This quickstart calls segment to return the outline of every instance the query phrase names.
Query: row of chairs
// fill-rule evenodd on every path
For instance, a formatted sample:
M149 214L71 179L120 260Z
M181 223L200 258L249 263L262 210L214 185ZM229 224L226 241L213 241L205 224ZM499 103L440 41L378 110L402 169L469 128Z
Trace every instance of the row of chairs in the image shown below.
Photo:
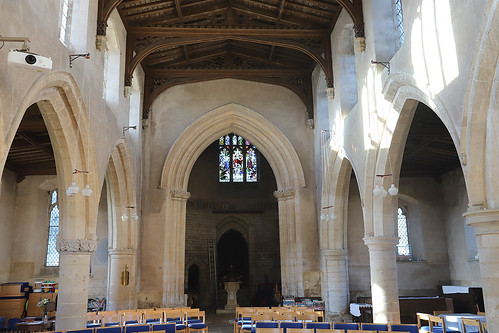
M163 308L149 309L131 310L111 311L91 312L87 313L87 327L90 328L94 327L121 326L143 324L159 324L173 322L186 325L192 323L205 323L205 312L198 309L186 308Z
M288 329L286 333L383 333L392 332L419 333L415 324L409 327L403 327L403 330L391 330L390 326L384 325L387 330L374 328L372 329L365 329L341 328L322 329L318 329L314 331L314 329ZM255 333L285 333L284 328L258 328Z
M257 307L238 307L236 310L236 317L234 321L234 333L239 333L243 324L247 325L262 321L287 322L317 322L323 318L323 314L322 311L316 311L312 309L301 307L279 307L275 308Z
M461 318L463 332L450 328L446 327L445 319L434 312L434 315L423 313L417 313L417 324L420 332L427 332L438 333L442 332L455 333L487 333L487 324L476 319Z
M298 322L286 322L264 321L258 321L252 324L243 324L239 332L243 333L268 333L260 330L263 329L272 329L269 333L334 333L330 330L340 330L340 332L361 331L365 333L370 331L379 332L398 332L419 333L417 325L405 324L392 324L360 323L332 322L334 323L324 322L308 322L304 323Z
M121 326L114 326L100 327L88 328L80 330L75 330L67 333L131 333L154 332L158 331L166 333L208 333L208 328L205 322L190 322L186 325L173 322L169 323L155 324L140 324Z
M48 331L44 333L125 333L126 328L115 326L113 327L104 327L90 328L80 329L66 330ZM158 324L149 327L150 331L156 333L175 333L175 324ZM136 327L133 329L134 326L128 326L128 333L132 333L149 332L142 327Z

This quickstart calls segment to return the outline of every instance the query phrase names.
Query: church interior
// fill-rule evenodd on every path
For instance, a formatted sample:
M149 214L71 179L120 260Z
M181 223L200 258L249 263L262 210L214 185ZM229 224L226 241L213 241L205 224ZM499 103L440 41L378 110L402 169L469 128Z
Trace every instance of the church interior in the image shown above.
M29 316L48 285L56 304L55 330L84 329L91 303L105 302L105 311L192 306L213 313L227 308L232 299L227 283L236 282L238 307L272 307L311 301L322 308L325 322L351 322L359 319L355 307L373 323L412 323L423 302L432 302L456 313L481 314L490 332L499 332L499 196L499 112L499 0L62 0L28 1L0 0L0 299L0 317L13 309L12 286L29 286L19 313Z

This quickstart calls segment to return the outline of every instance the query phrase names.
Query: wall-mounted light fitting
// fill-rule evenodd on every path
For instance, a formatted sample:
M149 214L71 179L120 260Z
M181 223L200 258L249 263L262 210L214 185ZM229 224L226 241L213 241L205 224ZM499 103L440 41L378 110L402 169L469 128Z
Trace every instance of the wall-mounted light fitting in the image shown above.
M72 68L72 65L73 61L81 57L84 57L86 59L90 59L90 53L85 53L87 54L75 54L69 55L69 58L70 68Z
M387 69L388 73L389 75L390 73L390 62L386 62L380 61L371 60L371 65L381 65Z
M135 222L136 221L137 221L139 217L138 216L136 212L136 207L134 206L124 206L123 213L123 214L121 217L122 221L125 222L129 219L127 211L129 210L133 210L133 212L131 215L131 220Z
M73 177L73 180L71 185L70 185L66 191L67 196L71 196L70 197L74 196L78 193L79 189L79 188L76 184ZM91 196L92 192L93 192L90 188L88 184L82 190L82 195L87 197ZM89 171L74 169L73 174L72 172L73 175L78 174L89 174Z
M125 133L130 129L134 129L134 130L138 127L136 126L124 126L123 129L123 136L125 136Z

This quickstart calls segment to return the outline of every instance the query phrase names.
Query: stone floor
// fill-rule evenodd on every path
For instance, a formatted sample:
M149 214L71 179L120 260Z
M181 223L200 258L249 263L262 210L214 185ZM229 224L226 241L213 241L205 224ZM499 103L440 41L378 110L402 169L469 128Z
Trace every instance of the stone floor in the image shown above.
M208 326L209 333L233 333L233 325L235 313L231 314L217 314L211 311L206 313L206 322Z

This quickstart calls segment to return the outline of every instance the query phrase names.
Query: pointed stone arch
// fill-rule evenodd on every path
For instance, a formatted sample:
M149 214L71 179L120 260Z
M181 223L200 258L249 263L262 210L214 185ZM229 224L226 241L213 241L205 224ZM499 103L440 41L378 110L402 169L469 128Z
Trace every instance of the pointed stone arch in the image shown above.
M249 140L264 154L272 169L276 178L277 190L274 194L278 200L281 249L281 259L282 289L284 294L303 295L303 275L300 239L296 237L296 221L300 219L300 205L305 201L300 199L302 188L306 186L302 166L293 145L279 129L258 113L241 105L231 103L208 112L189 125L175 141L165 161L161 176L160 186L166 190L166 230L164 240L165 247L163 285L163 306L184 304L183 294L185 250L185 234L186 202L190 195L187 191L188 180L194 163L208 145L227 133L235 132Z
M347 236L346 238L347 225L348 198L352 168L349 160L337 151L331 155L325 175L325 179L323 183L322 195L321 214L319 232L321 256L321 265L322 297L325 303L326 311L326 316L328 321L342 321L346 320L349 313L349 291Z
M121 138L116 143L110 154L108 168L106 174L109 200L108 201L108 209L110 210L111 224L109 241L110 247L109 253L108 276L108 291L107 295L108 305L108 309L113 310L128 308L131 304L135 304L136 270L136 253L138 234L138 221L133 221L132 216L134 213L138 215L139 211L136 200L135 183L131 158L128 146L125 138ZM121 281L121 273L125 267L128 267L128 271L130 278L128 285L124 286ZM122 219L122 215L126 213L128 218L125 222Z
M470 202L470 210L477 210L485 208L499 208L499 183L496 170L492 170L499 164L499 143L497 137L497 127L499 116L497 111L499 103L499 79L498 48L494 38L499 32L499 0L489 0L487 6L480 30L480 38L476 41L473 63L471 68L465 100L461 134L462 138L461 157L466 163L464 170Z
M101 197L98 185L98 171L95 158L94 146L87 112L78 86L71 74L59 70L40 76L31 86L19 106L6 135L6 147L10 147L22 119L27 108L34 103L38 105L48 131L53 148L57 172L58 188L63 192L74 180L80 188L88 184L94 192L90 197L84 197L80 193L71 197L64 195L59 195L60 225L57 246L60 256L58 311L56 326L58 330L77 328L83 325L86 320L88 293L90 255L96 247L97 198ZM89 172L72 174L75 169Z

